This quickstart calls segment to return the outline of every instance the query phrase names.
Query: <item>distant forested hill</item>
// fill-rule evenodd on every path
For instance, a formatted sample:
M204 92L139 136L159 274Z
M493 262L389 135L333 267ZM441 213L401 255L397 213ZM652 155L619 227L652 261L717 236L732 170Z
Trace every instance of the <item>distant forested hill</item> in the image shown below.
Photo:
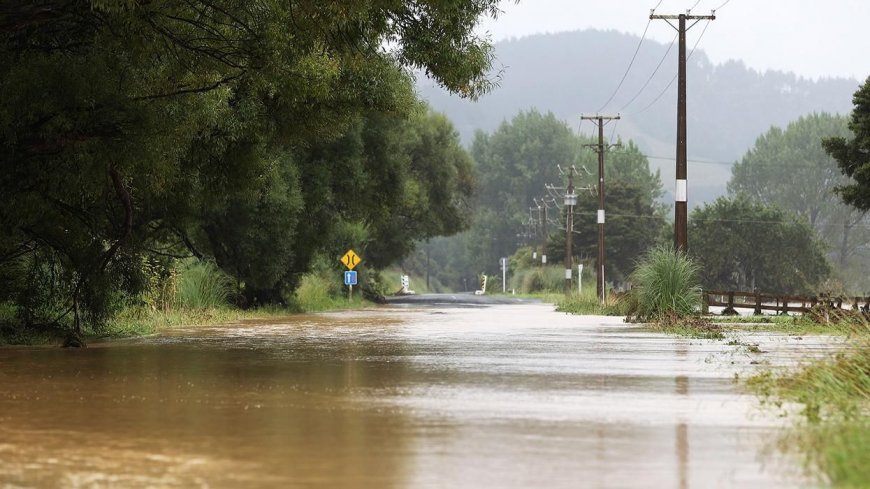
M501 42L496 45L498 65L503 67L501 85L476 103L452 97L422 78L418 82L418 92L438 111L446 113L469 144L474 130L491 131L521 110L532 108L551 112L587 133L593 129L588 122L581 126L579 116L584 113L595 113L609 97L618 84L637 45L638 37L613 31L588 30L535 36ZM688 62L689 159L720 161L716 164L689 162L690 205L696 205L725 193L725 183L730 177L730 163L743 155L757 137L774 125L782 126L804 114L821 111L846 114L851 111L851 97L860 82L850 79L807 80L788 73L772 71L760 73L735 60L715 66L699 48ZM635 140L647 155L672 159L650 159L654 168L661 168L666 189L673 177L676 106L676 82L672 85L657 103L644 110L665 88L676 75L676 45L668 54L658 73L631 105L623 108L648 80L667 50L669 45L646 40L622 88L604 112L621 112L624 118L617 126L617 135Z

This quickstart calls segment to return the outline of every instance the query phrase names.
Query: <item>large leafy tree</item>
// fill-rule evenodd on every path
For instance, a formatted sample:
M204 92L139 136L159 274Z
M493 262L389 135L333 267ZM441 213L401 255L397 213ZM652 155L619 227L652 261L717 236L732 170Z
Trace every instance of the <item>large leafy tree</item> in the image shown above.
M530 217L538 218L537 210L529 211L544 197L551 198L545 186L554 186L558 206L566 183L566 173L572 165L577 170L574 181L580 196L580 206L575 222L575 229L578 234L577 256L594 256L597 200L593 193L597 179L597 155L583 146L597 141L574 133L567 124L551 115L532 111L522 112L490 134L477 132L471 151L475 161L479 187L475 220L470 232L461 237L466 243L465 266L452 268L466 269L473 273L498 271L498 258L512 255L519 245L527 244L528 224ZM658 234L662 213L655 200L662 195L660 175L650 171L648 160L633 143L629 142L622 150L608 153L605 174L608 188L606 208L614 221L608 218L608 254L613 257L615 279L620 279L638 253L653 242ZM548 227L549 238L548 257L552 263L564 256L564 220L560 221L560 212L551 202L548 218L553 221ZM532 242L544 241L545 237L537 235Z
M851 131L851 137L840 135L823 139L823 145L828 154L835 160L844 178L835 189L843 202L854 210L844 213L844 231L838 247L842 256L851 251L856 258L847 269L857 277L858 291L863 292L869 287L870 265L870 219L867 214L870 209L870 77L853 96L854 109L849 120L848 126ZM850 232L859 235L857 239L850 237ZM855 224L849 227L850 222Z
M864 289L867 273L866 260L870 251L870 221L866 213L840 201L835 194L837 188L848 183L848 179L842 175L835 160L821 147L824 138L842 138L849 134L848 120L841 116L819 113L802 117L782 129L774 127L758 138L754 146L732 169L732 178L728 185L730 195L745 194L760 202L774 205L804 218L827 244L830 258L837 266L839 275L853 288Z
M546 195L545 185L563 185L565 177L560 174L560 167L565 170L572 166L589 168L594 158L582 149L582 142L563 121L559 120L551 113L544 114L533 110L519 113L512 120L505 122L491 134L480 132L476 134L471 150L480 187L474 228L470 236L469 248L472 254L470 258L475 267L492 273L498 269L498 258L512 255L518 244L518 234L522 233L534 198Z
M811 293L828 275L830 271L821 242L806 222L776 207L760 203L742 195L732 199L723 197L692 212L689 223L689 234L693 245L689 250L701 266L702 283L707 289L756 290L773 293Z
M729 194L744 193L760 202L776 205L782 209L789 210L803 217L814 227L821 230L838 210L838 203L831 198L834 187L843 181L835 161L827 155L820 142L826 137L841 137L848 134L847 120L842 116L820 113L802 117L792 122L784 129L775 126L757 139L755 145L732 168L732 177L728 184Z
M330 169L340 161L318 159L317 151L359 129L361 118L374 112L409 118L416 111L409 70L422 70L449 90L473 98L492 86L486 75L492 59L490 45L473 32L480 16L497 14L497 0L378 2L306 1L279 2L195 1L50 1L35 3L12 0L0 7L0 167L0 270L5 279L1 298L46 303L32 293L48 281L56 286L48 296L71 298L58 307L99 320L118 290L136 290L139 256L148 250L174 254L181 245L197 254L211 254L255 289L271 290L285 265L295 272L305 269L318 235L330 195L339 201L350 193L335 192L348 183L348 174ZM27 322L53 321L55 314L29 306ZM380 188L401 189L405 184L390 187L377 180L363 182L368 192ZM377 221L381 216L373 212L354 219ZM366 169L377 175L377 160Z
M647 186L626 182L620 179L614 179L606 186L605 261L607 281L621 282L627 279L641 255L656 244L665 225L664 214L661 205L651 198L651 189ZM581 193L575 212L575 224L579 229L574 238L575 254L590 261L597 260L598 240L597 211L598 207L597 194L590 192ZM559 245L564 243L564 233L559 233L559 239L551 242L554 258L564 257L564 249L560 249Z
M828 137L823 143L826 151L834 158L843 174L850 179L847 183L842 185L837 189L844 202L857 208L866 211L870 210L870 77L853 96L854 109L849 120L849 128L852 133L852 139L842 136Z

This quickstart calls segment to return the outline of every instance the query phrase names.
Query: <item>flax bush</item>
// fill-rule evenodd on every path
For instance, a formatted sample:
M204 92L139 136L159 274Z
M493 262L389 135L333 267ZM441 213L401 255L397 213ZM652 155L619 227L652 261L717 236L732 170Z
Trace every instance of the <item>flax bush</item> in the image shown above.
M698 277L699 266L682 252L677 253L671 246L658 246L645 254L638 263L631 277L632 288L627 298L629 319L642 322L672 322L691 315L700 310L702 299L702 295Z

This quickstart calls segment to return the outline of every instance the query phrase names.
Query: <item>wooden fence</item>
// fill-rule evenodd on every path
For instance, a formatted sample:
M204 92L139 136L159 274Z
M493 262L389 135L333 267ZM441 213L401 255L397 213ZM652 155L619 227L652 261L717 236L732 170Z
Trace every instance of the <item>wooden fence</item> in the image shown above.
M703 303L705 312L712 306L726 307L721 314L726 315L737 315L736 308L742 308L753 309L755 315L760 315L765 311L773 311L780 314L795 312L805 313L815 306L821 304L826 304L832 308L859 310L866 312L870 311L870 297L845 297L784 295L753 292L725 291L711 291L703 291Z

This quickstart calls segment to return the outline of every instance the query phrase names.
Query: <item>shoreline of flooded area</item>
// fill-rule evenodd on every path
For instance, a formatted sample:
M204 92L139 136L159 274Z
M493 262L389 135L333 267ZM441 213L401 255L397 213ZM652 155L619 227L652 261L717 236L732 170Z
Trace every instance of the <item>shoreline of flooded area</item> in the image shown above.
M764 353L756 354L715 341L671 337L621 323L621 318L565 315L543 303L466 308L396 308L311 315L173 330L159 336L96 344L80 350L26 348L0 349L0 485L15 487L239 487L578 487L807 487L796 462L780 455L773 447L784 420L765 410L733 380L757 370L759 362L780 366L829 352L833 345L825 338L748 333Z

